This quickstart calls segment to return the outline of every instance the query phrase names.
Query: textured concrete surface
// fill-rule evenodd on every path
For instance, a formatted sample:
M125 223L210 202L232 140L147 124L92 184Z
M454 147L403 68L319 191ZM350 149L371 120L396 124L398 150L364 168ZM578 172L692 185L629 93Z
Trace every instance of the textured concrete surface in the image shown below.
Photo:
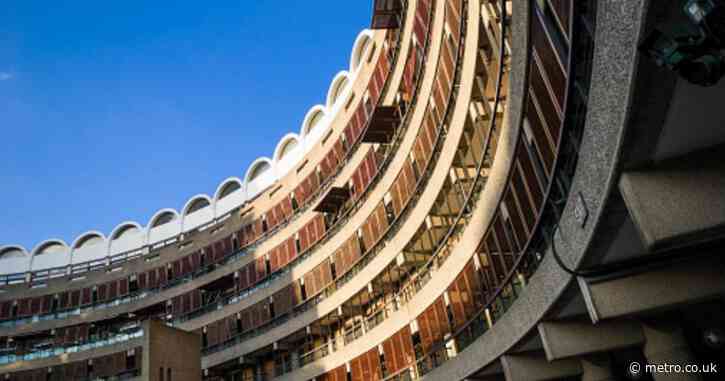
M579 160L570 195L561 219L559 233L556 238L558 251L562 258L570 267L574 267L583 260L601 217L611 190L616 186L619 155L626 128L632 100L632 91L637 65L637 42L642 31L648 0L614 0L598 3L597 29L589 107ZM486 333L455 358L446 362L425 376L425 379L438 380L462 379L496 360L531 331L567 288L572 278L557 265L549 252L519 298L501 319ZM512 48L514 57L521 56L526 45L526 22L528 17L527 2L513 2L515 16L513 20L514 41ZM521 63L514 60L512 71L512 98L523 95L523 89L515 86L523 83ZM573 198L580 194L589 213L585 226L581 226L575 217ZM511 120L521 119L513 115Z
M725 155L725 147L719 146L714 149L682 156L660 163L653 167L625 172L622 176L619 185L621 193L629 211L648 249L652 250L710 240L722 235L725 229L725 163L722 159Z
M613 350L642 344L644 340L640 324L632 320L614 320L592 325L590 321L563 321L543 322L538 324L538 331L542 340L546 355L548 360L554 360Z
M593 322L597 322L601 320L673 307L696 301L725 295L725 259L718 257L710 257L699 260L692 259L685 262L672 264L666 267L650 270L646 272L613 279L594 280L588 281L580 279L579 284L585 299L590 316Z
M582 372L581 363L577 360L564 360L548 361L543 355L537 354L528 354L524 355L504 355L501 360L507 381L540 381L557 380L562 378L580 375Z

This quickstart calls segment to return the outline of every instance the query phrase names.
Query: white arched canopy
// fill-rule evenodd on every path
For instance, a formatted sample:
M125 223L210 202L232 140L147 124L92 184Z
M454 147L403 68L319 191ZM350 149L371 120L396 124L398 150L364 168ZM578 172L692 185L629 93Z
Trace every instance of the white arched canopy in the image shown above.
M67 266L70 262L70 248L63 240L57 239L51 239L42 242L35 247L32 252L31 267L33 271Z
M132 221L126 221L114 228L109 236L109 249L108 251L109 255L113 255L133 250L138 249L144 245L146 236L144 228L139 223Z
M230 177L222 182L218 187L215 193L215 200L220 200L225 198L234 192L240 190L243 184L242 180L236 177Z
M263 157L255 160L250 166L245 177L247 184L259 178L264 174L272 169L273 165L272 161L269 158Z
M19 258L29 258L30 254L28 253L26 249L21 246L17 245L9 245L7 246L0 247L0 260L6 259ZM0 270L0 274L4 271Z
M277 180L276 176L275 165L269 158L262 157L255 160L250 166L245 177L245 186L248 199L249 198L253 198L265 189L273 184Z
M359 68L363 58L370 47L373 46L373 31L367 29L360 32L357 37L355 41L351 55L350 62L350 71L355 72Z
M90 231L80 235L73 243L71 247L75 250L76 249L97 245L105 242L105 236L101 233L97 231Z
M149 229L156 228L169 223L173 221L178 220L179 217L178 212L172 209L162 209L155 214L150 220L148 225Z
M308 111L303 121L301 130L300 135L304 138L316 127L325 115L326 111L324 105L315 105Z
M327 106L329 110L337 101L342 93L346 88L348 86L350 77L348 71L342 71L337 74L331 83L327 96Z
M110 241L120 240L125 238L136 233L141 233L143 229L139 223L131 221L127 221L120 224L113 229L109 237Z
M181 219L179 215L175 210L166 208L159 211L152 217L148 225L147 232L148 237L147 238L149 244L153 244L173 237L181 233Z
M68 246L63 240L57 239L50 239L40 243L33 249L32 254L34 256L38 256L48 254L54 254L66 252L68 250Z
M200 194L193 197L188 201L182 210L182 215L186 216L194 213L204 208L212 205L212 199L207 195Z
M25 248L19 245L8 245L0 247L0 274L8 274L23 273L29 270L31 260L31 256Z
M283 137L278 144L275 150L274 157L275 161L279 162L282 159L294 149L299 146L300 141L298 135L293 133L289 133Z
M325 105L319 104L310 108L304 117L299 134L289 133L282 138L277 145L271 159L261 156L250 165L243 180L236 177L231 177L222 182L215 191L213 198L206 195L195 196L188 201L180 213L172 209L163 209L154 214L145 226L131 221L124 222L115 227L107 237L95 230L82 234L69 246L61 240L55 239L43 241L30 252L19 246L8 246L0 247L0 259L8 260L19 258L30 258L32 268L63 262L64 258L80 258L91 252L96 253L98 247L106 248L105 254L110 255L140 249L150 244L173 237L194 225L200 220L213 220L227 214L253 198L292 169L324 134L333 118L332 113L348 91L365 59L375 47L374 31L366 29L358 34L352 48L349 68L338 73L333 79L328 90Z
M212 221L214 217L214 205L212 199L207 195L200 194L193 197L188 201L182 210L182 214L183 218L182 223L182 231L188 231Z
M105 258L108 254L106 240L105 236L101 233L97 231L90 231L80 235L73 243L71 246L71 263L76 264Z

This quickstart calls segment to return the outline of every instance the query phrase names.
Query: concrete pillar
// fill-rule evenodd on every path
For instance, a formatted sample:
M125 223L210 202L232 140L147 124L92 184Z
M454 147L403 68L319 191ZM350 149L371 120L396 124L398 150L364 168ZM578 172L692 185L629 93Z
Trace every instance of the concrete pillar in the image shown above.
M616 381L611 371L611 361L605 356L589 356L581 359L582 377L581 381Z
M685 339L680 322L673 319L661 319L663 320L648 321L643 323L643 331L646 341L643 350L647 361L647 365L680 365L684 368L688 364L695 364L695 359ZM703 379L699 374L692 373L659 372L653 372L652 375L655 381L698 381Z

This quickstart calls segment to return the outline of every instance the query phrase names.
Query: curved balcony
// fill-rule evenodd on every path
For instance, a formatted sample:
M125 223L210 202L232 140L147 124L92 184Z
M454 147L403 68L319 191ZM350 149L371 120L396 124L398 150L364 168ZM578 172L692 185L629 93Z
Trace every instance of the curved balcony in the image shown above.
M187 282L198 277L209 279L207 274L219 268L223 265L228 265L244 257L260 243L259 240L249 248L240 252L235 252L223 258L219 259L214 263L207 265L202 268L198 268L190 274L181 277L183 279L177 279L162 286L156 289L146 289L120 297L114 300L106 301L99 303L94 302L92 303L84 302L86 307L56 314L42 314L42 316L38 316L36 311L25 311L25 313L29 313L34 316L29 319L18 319L3 323L7 326L15 326L19 323L22 324L43 321L50 319L63 318L70 316L78 316L85 315L84 319L88 319L88 313L94 310L101 309L105 309L109 307L114 307L120 304L126 304L143 300L157 292L159 292ZM290 265L290 267L298 264L309 255L309 249L307 252L296 258ZM381 170L385 164L389 162L389 158L396 149L388 149L384 159L380 167ZM239 300L240 297L243 298L250 294L251 290L245 290L238 296L233 296L227 299ZM290 269L289 267L277 272L272 276L279 277L287 273ZM265 287L269 284L269 277L265 275L265 282L256 286L256 288ZM314 198L302 207L298 207L298 211L311 205L315 202ZM378 80L382 87L387 87L389 82L383 82L383 78ZM329 180L326 184L322 184L321 190L335 182ZM367 193L367 189L371 188L373 184L368 184L364 193ZM45 310L46 307L37 306L38 310ZM36 310L29 305L27 310ZM335 226L340 227L342 219ZM231 266L226 266L226 270L230 271ZM377 174L373 180L380 179ZM73 324L72 319L66 324ZM354 144L358 146L360 142L358 141ZM136 308L142 308L145 306L141 305ZM385 54L381 54L381 57L385 58ZM165 297L173 297L174 295L168 295ZM342 163L338 168L344 167ZM104 276L98 279L106 279ZM226 275L231 272L226 271ZM109 315L106 313L101 316ZM198 254L196 260L198 263ZM217 276L223 276L223 273ZM131 308L129 305L126 309ZM352 214L348 212L348 216ZM332 234L332 230L328 233ZM238 268L233 268L232 271ZM85 300L85 296L82 298Z

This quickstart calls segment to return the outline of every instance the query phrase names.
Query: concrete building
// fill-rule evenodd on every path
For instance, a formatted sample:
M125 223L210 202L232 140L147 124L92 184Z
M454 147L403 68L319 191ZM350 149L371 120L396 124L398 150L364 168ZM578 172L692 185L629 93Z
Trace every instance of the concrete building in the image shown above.
M243 176L226 179L211 196L195 195L180 210L162 209L145 224L125 221L110 233L88 232L69 245L58 239L45 240L30 251L12 244L0 248L0 380L122 379L129 366L105 366L89 374L52 372L72 360L104 364L139 346L138 323L152 318L197 335L201 352L199 376L208 381L305 380L721 380L725 371L725 260L721 254L725 229L725 81L707 87L693 84L671 69L661 67L639 48L659 25L677 20L686 3L679 0L376 0L370 30L362 31L353 46L349 68L334 76L325 104L311 107L298 132L283 137L270 157L255 160ZM134 377L154 377L155 368Z

